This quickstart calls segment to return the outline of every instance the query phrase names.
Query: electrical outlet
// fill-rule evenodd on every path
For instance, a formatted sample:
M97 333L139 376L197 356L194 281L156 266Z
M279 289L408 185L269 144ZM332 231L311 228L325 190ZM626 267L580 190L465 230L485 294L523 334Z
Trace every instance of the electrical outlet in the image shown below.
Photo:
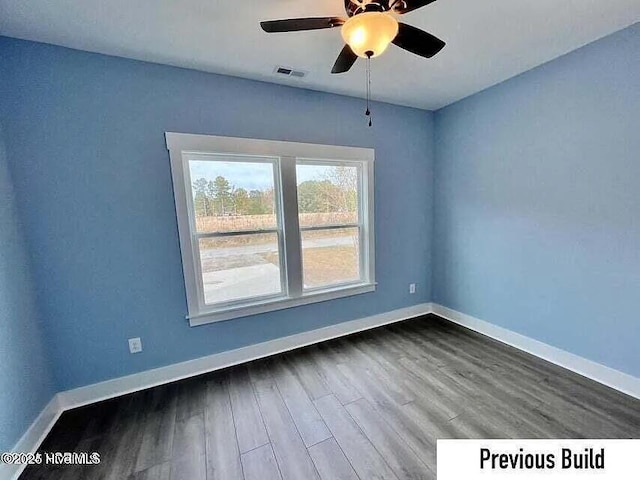
M128 340L130 353L134 354L142 352L142 344L141 340L138 336L137 338L132 338Z
M409 292L410 294L414 294L416 291L416 285L415 283L411 283L409 286Z

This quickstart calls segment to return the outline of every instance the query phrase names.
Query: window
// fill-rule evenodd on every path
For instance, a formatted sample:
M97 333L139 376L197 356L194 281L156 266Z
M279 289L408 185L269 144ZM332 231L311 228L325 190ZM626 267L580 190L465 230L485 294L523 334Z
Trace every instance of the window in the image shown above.
M170 154L190 325L197 325L368 292L375 291L373 219L373 150L369 149L234 138L167 133L166 138Z

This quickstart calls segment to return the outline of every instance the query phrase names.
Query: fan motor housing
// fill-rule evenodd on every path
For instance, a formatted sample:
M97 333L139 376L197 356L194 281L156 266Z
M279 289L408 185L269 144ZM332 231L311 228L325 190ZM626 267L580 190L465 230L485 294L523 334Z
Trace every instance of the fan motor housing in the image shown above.
M349 17L362 13L367 12L381 12L389 10L389 0L374 0L367 3L357 3L351 0L345 0L345 9Z

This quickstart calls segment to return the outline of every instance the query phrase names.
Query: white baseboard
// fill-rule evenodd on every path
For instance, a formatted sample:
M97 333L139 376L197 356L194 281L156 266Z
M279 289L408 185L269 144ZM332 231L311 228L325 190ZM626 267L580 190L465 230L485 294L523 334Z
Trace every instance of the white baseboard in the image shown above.
M15 452L35 452L60 416L63 410L58 402L58 396L54 395L53 397L16 444L13 450ZM11 465L0 463L0 479L17 479L24 469L26 465Z
M448 308L438 304L432 304L432 313L450 321L509 345L560 366L636 398L640 399L640 378L630 375L552 346L471 316Z
M431 304L425 303L329 326L228 351L122 377L58 393L62 409L69 409L186 378L202 374L302 347L357 332L431 313Z

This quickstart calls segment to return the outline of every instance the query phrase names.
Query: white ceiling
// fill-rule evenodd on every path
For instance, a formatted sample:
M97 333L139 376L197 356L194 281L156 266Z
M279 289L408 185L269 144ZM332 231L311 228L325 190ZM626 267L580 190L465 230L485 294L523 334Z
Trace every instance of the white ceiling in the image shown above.
M309 16L344 15L343 0L0 0L0 34L118 56L362 97L365 85L364 61L359 61L349 73L331 76L330 70L342 46L339 29L266 35L258 26L261 20ZM436 109L504 80L613 32L640 21L640 0L439 0L433 4L403 16L403 21L424 29L447 41L447 47L433 59L427 60L391 46L385 54L371 62L374 99L426 109ZM273 71L277 64L309 72L303 80L275 77Z

